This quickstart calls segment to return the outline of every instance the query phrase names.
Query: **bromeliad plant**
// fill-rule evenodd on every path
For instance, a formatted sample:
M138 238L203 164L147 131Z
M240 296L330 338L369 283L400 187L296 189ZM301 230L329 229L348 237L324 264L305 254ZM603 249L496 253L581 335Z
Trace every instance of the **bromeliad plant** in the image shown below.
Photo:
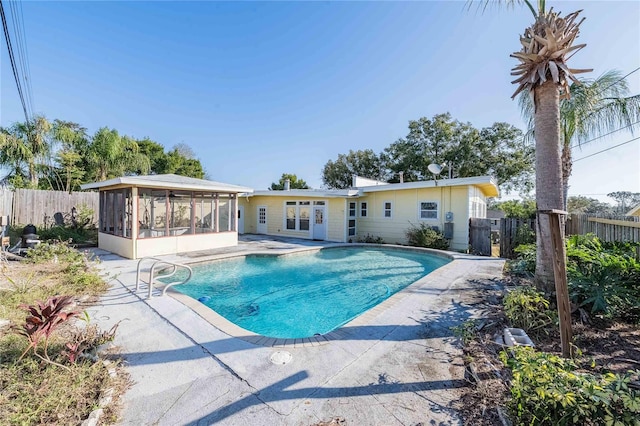
M49 339L54 331L63 323L79 314L79 312L68 310L73 304L73 296L54 296L48 298L45 302L37 301L35 305L21 305L21 307L29 312L24 325L18 329L18 333L25 336L29 341L29 345L19 358L20 360L32 349L35 356L49 363L65 368L68 368L50 359L48 352ZM38 348L42 342L43 346L43 354L38 353Z

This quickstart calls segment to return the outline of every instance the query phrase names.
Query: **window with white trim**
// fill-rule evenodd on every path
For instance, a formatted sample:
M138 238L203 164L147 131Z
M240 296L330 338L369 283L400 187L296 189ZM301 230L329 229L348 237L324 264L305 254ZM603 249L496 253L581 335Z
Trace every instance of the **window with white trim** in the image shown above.
M419 218L423 220L438 220L438 202L434 201L421 201L419 204L420 213L419 211Z
M368 206L367 202L361 202L360 205L360 217L367 217L368 210Z
M349 202L348 207L349 205L348 213L349 211L348 216L351 217L355 217L356 215L356 202Z
M299 230L309 231L310 223L310 201L300 201L299 204Z
M311 201L285 201L285 229L299 231L309 231L310 229Z
M392 202L390 201L385 201L383 204L383 217L386 218L392 218Z
M348 203L348 218L349 216L348 225L348 236L355 236L356 234L356 218L355 220L357 209L357 203L354 201Z

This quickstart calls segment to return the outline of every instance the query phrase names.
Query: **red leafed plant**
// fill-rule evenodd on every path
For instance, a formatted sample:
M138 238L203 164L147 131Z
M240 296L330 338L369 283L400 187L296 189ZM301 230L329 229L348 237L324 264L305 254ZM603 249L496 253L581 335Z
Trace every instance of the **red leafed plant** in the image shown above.
M19 329L19 333L27 337L30 343L26 350L21 355L20 359L32 348L35 355L45 361L64 367L50 359L47 350L50 336L58 326L69 319L78 315L79 311L74 311L64 310L73 305L73 296L54 296L48 298L45 302L37 301L35 305L21 305L20 307L29 312L24 325ZM44 357L37 352L37 348L42 340L44 344L43 352Z

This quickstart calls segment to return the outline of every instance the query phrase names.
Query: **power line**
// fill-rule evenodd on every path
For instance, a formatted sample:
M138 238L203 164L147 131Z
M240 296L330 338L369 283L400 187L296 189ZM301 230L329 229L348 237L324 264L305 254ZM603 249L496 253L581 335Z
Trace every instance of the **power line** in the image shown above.
M631 139L622 143L615 145L603 150L597 152L575 160L573 160L573 163L596 155L610 150L629 143L634 141L640 139L640 137L636 137L636 138Z
M617 132L633 126L640 123L640 120L623 127L614 130L610 132L603 135L598 136L584 142L575 144L570 147L572 149L579 146L584 145L588 143L596 140L610 135Z
M17 63L19 70L19 74L22 79L22 86L25 93L25 98L29 115L33 116L33 99L30 81L31 80L28 65L28 56L26 52L26 38L24 28L24 24L22 12L22 2L10 1L9 3L11 12L14 32L17 50Z
M12 70L17 87L19 95L25 116L27 122L29 121L29 117L27 111L27 109L24 96L20 82L16 66L15 61L11 40L9 34L6 18L4 10L4 5L2 4L2 0L0 0L0 15L4 32Z
M621 81L625 79L630 75L640 70L640 67L638 67L624 76L618 80L614 82L600 91L601 93L604 92L611 87L615 85Z

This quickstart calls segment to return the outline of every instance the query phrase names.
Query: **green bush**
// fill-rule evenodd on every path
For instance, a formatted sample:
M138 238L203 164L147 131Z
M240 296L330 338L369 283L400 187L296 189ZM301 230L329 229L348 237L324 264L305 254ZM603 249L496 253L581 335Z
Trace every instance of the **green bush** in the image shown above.
M536 260L536 244L523 244L516 247L514 251L517 255L515 260L508 261L508 268L509 272L519 275L529 276L535 272Z
M49 228L37 230L40 240L45 241L57 240L60 241L70 241L73 243L82 243L91 242L95 243L97 240L97 230L93 229L68 227L66 226L53 226Z
M507 293L503 300L504 313L513 327L521 328L531 334L536 332L545 331L545 328L556 323L557 315L555 311L549 308L550 304L543 294L532 287L519 287Z
M623 376L611 373L595 374L579 371L578 366L574 361L525 347L515 347L510 351L512 358L507 351L501 353L501 360L513 371L510 390L511 397L507 405L516 424L541 425L640 425L640 393L628 387L631 377L639 375L640 371L630 372Z
M385 240L381 237L368 234L364 237L358 239L358 242L363 243L383 244Z
M634 245L627 243L603 243L596 237L592 235L574 236L567 239L567 272L571 299L580 306L592 312L611 318L621 318L627 320L637 321L640 317L640 263L635 258Z
M567 259L567 274L570 299L577 305L593 313L609 318L617 318L632 322L640 320L640 263L635 257L638 244L613 242L609 243L603 242L592 234L573 236L566 239ZM535 272L536 256L536 246L533 244L519 245L515 250L518 254L517 259L508 263L509 272L520 275L530 275Z
M419 226L411 225L409 229L405 233L408 241L408 245L417 247L421 247L445 250L449 248L449 241L445 239L443 234L427 225L422 222Z

